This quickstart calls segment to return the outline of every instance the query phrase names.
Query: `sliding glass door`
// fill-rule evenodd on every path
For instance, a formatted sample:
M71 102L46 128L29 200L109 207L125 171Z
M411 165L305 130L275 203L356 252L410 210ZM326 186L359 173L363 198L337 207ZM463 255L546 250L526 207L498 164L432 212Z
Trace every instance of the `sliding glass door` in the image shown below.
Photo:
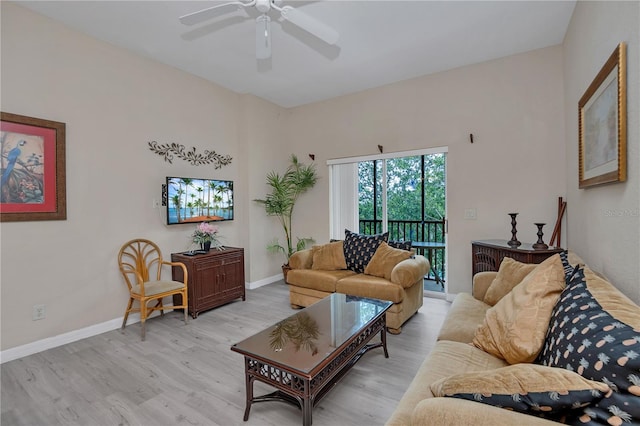
M345 191L345 185L349 187L349 177L356 179L354 191L346 191L352 195L357 195L357 205L350 203L345 197L340 204L335 202L334 185L332 185L332 204L347 205L351 206L344 223L354 223L348 218L349 214L357 214L357 229L361 233L370 235L389 231L389 239L393 241L411 241L419 254L423 254L429 258L432 268L428 278L435 280L444 290L446 250L446 149L390 154L359 158L356 162L331 165L332 169L341 170L346 180L342 180L339 191ZM338 212L332 208L332 216L344 216L344 212ZM342 232L341 226L333 227L335 233Z

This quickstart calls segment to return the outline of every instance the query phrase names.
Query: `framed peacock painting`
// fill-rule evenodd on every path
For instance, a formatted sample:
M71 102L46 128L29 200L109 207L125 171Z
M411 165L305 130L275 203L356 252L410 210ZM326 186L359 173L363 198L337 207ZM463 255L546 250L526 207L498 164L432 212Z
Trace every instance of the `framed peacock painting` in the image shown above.
M16 221L66 220L65 132L65 123L2 112L0 112L0 222Z

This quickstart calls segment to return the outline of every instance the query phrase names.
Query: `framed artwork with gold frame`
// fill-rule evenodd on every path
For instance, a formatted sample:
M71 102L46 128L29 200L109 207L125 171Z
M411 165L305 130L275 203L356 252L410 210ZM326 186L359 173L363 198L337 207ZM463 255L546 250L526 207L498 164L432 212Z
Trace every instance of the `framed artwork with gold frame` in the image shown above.
M623 42L618 45L579 101L579 188L586 188L601 184L625 181L627 161L626 154L627 127L626 98L626 44Z
M19 221L66 220L66 181L65 158L65 123L58 122L3 112L0 112L0 221L5 222Z

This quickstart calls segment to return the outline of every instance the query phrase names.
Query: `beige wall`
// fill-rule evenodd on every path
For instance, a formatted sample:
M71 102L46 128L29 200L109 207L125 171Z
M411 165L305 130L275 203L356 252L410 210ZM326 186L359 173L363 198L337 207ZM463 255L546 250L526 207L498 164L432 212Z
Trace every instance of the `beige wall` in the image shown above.
M567 157L568 239L569 247L580 253L587 263L610 278L612 282L636 302L640 304L640 141L639 107L640 103L640 48L640 3L636 1L624 2L589 2L579 1L576 6L564 43L565 118L566 126ZM622 40L627 43L627 119L628 145L627 162L628 177L626 182L578 190L578 101L615 48Z
M565 166L562 60L561 46L557 46L415 79L294 109L287 127L290 139L295 141L297 149L316 154L322 177L314 192L314 202L303 205L297 224L298 229L311 229L317 241L327 241L329 236L328 197L327 159L374 154L378 152L377 145L383 145L385 153L443 146L449 148L448 161L448 274L449 292L454 293L471 290L471 240L492 238L507 239L511 237L509 212L519 212L518 236L521 241L536 242L535 222L547 222L547 242L556 218L558 196L565 196ZM477 208L477 220L464 220L464 208ZM474 144L469 143L469 133L474 133Z
M244 193L249 204L247 209L248 217L245 223L250 236L250 244L246 244L246 254L245 259L249 264L251 281L262 280L268 280L275 276L282 278L281 265L287 261L284 257L268 253L265 248L277 236L283 243L283 235L277 218L266 216L264 208L252 200L263 199L269 190L265 182L267 174L272 170L276 170L282 173L288 165L288 159L291 151L285 140L284 133L287 111L270 103L252 96L246 96L243 111L245 134L244 138L247 148L247 155L240 160L246 164L249 187Z
M220 224L221 232L227 245L250 246L248 222L253 208L249 200L249 165L246 160L249 145L270 146L275 132L262 133L263 126L255 120L245 120L244 108L254 115L281 110L276 105L263 106L263 102L225 90L204 80L135 55L70 30L60 24L10 3L2 2L2 111L66 122L68 220L61 221L1 223L1 328L3 350L109 321L122 316L128 295L116 265L116 256L121 244L132 238L145 237L156 241L167 255L189 248L191 227L165 225L164 210L152 208L152 201L159 198L166 175L233 179L236 186L236 220ZM182 143L201 152L206 149L233 156L232 164L216 171L213 166L193 166L175 157L171 165L149 150L147 143L151 140ZM33 304L46 304L46 319L32 322L31 313Z

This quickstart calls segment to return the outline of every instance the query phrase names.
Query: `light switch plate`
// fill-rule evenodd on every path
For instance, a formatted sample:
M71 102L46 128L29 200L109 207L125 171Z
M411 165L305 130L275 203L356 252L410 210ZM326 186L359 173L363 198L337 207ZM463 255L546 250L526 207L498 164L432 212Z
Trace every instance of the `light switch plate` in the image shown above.
M464 212L464 219L467 220L476 220L477 218L477 213L475 208L466 208Z

